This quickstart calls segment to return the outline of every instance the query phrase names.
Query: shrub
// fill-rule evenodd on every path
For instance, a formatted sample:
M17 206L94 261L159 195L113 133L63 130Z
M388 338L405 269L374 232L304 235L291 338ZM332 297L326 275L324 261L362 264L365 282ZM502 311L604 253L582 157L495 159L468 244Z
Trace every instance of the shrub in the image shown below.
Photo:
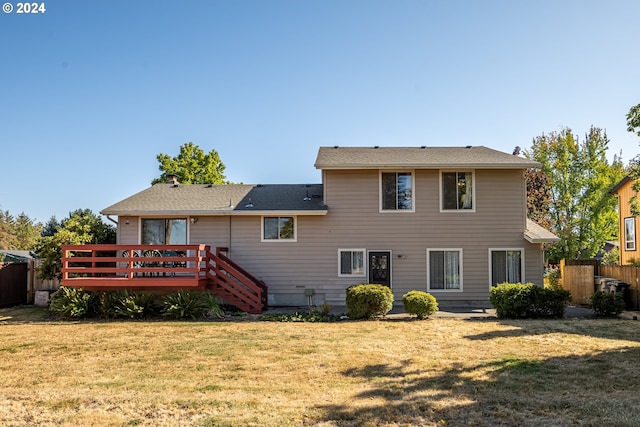
M348 316L352 319L369 319L378 316L384 316L392 309L393 305L394 297L390 288L383 285L375 284L360 284L351 286L346 289L346 304L348 312Z
M526 318L549 317L560 318L564 316L566 305L571 301L571 296L569 291L562 289L543 288L530 283L525 284L517 283L503 283L492 288L490 294L490 301L495 310L499 318Z
M434 296L424 291L413 290L403 295L403 302L406 313L417 315L417 319L423 319L428 317L438 311L438 304Z
M603 291L596 291L590 298L591 306L597 316L607 317L616 316L624 311L625 303L622 293L611 293Z
M551 267L546 270L545 275L545 287L547 287L555 290L562 289L561 282L560 283L561 277L561 272L559 267Z
M222 312L219 301L216 296L209 293L195 291L181 290L175 293L167 295L164 300L163 315L168 317L177 319L184 318L190 318L194 319L198 318L215 316L222 317Z
M98 303L98 299L95 294L86 291L80 288L72 288L63 286L52 295L49 310L53 313L66 317L75 318L82 318L96 313Z

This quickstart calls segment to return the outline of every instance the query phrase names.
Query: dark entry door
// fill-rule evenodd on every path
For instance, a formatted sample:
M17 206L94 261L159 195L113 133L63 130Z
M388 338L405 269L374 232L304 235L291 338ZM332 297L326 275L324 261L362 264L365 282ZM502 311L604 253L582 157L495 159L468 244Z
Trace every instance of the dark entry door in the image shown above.
M369 283L376 284L381 284L390 287L391 285L391 253L387 251L369 252L369 258L368 262L369 268Z

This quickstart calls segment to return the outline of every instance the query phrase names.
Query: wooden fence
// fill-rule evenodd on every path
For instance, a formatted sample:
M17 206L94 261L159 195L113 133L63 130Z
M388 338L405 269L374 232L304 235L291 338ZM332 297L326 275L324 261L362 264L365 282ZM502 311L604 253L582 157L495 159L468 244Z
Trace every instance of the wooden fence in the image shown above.
M573 302L578 305L588 305L590 296L594 293L596 289L595 280L597 276L614 279L630 285L628 297L632 309L636 310L640 308L640 267L626 266L601 266L598 260L562 260L560 265L561 277L561 281L563 288L571 291Z
M27 304L27 285L28 267L27 263L0 263L0 307L5 307L23 304Z

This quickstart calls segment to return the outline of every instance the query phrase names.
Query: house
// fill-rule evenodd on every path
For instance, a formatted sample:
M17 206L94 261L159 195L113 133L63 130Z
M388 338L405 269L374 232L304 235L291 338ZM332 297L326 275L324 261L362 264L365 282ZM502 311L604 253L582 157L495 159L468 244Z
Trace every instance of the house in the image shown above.
M619 226L619 235L620 243L619 247L620 259L620 264L623 265L633 264L640 261L640 257L636 232L640 223L640 219L631 214L630 200L636 194L632 187L634 182L632 178L627 176L611 190L611 193L617 196L618 200Z
M174 180L148 188L100 211L117 223L117 243L121 245L203 244L223 249L231 260L268 285L268 305L306 305L309 297L316 304L344 305L346 287L360 283L379 283L390 287L398 301L405 292L416 289L429 291L441 302L487 305L491 286L503 282L529 282L542 285L544 269L544 244L556 242L559 238L527 219L524 169L539 167L537 162L480 146L452 147L339 147L320 147L315 164L322 174L322 184L274 185L183 185Z

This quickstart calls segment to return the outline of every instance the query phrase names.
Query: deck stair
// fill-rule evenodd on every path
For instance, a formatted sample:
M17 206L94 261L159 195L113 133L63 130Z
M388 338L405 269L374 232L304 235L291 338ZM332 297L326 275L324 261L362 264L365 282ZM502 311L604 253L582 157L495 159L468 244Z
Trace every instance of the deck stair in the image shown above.
M227 302L248 313L257 314L261 313L268 308L267 295L267 285L261 280L256 278L224 254L229 250L226 248L216 248L216 253L207 252L207 274L208 284L207 288Z

